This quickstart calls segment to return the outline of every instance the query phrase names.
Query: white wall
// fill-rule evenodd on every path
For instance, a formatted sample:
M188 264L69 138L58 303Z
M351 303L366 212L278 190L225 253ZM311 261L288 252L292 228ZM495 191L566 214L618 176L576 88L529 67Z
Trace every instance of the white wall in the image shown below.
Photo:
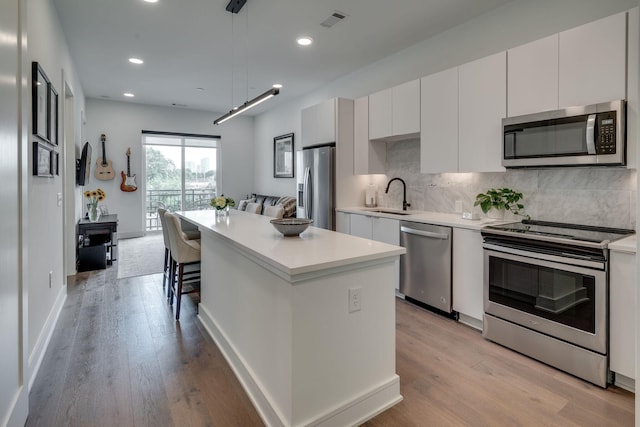
M294 131L298 142L300 135L300 110L306 107L333 97L355 98L479 58L634 7L639 3L635 0L610 0L605 2L600 0L518 0L507 4L450 30L433 37L361 69L311 93L287 104L271 110L257 117L255 121L255 154L256 164L255 187L262 192L295 194L295 180L273 179L270 168L272 157L271 145L265 143L278 134ZM363 204L355 200L353 204Z
M253 143L253 118L248 116L239 116L221 125L213 125L213 120L221 115L216 113L167 107L148 106L127 102L121 102L98 99L87 99L86 108L86 138L93 147L92 162L92 175L85 189L93 189L99 187L106 191L107 197L104 203L108 206L109 212L118 214L118 233L120 237L141 236L144 232L144 173L142 156L141 131L145 130L215 135L221 136L221 147L220 154L222 175L218 184L222 193L237 200L253 190L254 170ZM112 161L116 174L116 179L108 181L98 181L93 175L96 159L101 156L100 134L106 134L106 157ZM131 193L120 192L120 171L126 171L126 149L131 147L131 173L136 175L138 190Z
M33 177L30 168L27 172L28 204L27 213L24 217L28 225L27 244L27 269L26 282L29 290L28 301L28 325L29 379L33 380L66 295L66 278L64 270L64 229L63 206L57 203L58 194L63 194L63 179L68 168L74 169L75 165L61 164L60 176L52 178ZM83 91L72 62L56 12L50 0L30 0L27 5L28 49L29 66L32 61L38 61L59 94L59 118L63 103L63 74L66 84L74 91L75 111L79 112L83 103ZM68 150L75 151L79 141L75 140L81 133L79 121L74 136L60 134L60 141L67 140ZM76 202L73 194L67 194L65 202L74 208ZM66 232L71 238L75 235L74 224L68 224ZM60 158L63 162L65 149L62 142L56 149L60 154ZM32 155L31 143L37 137L29 136L28 160ZM24 72L24 78L31 82L31 72L30 68ZM31 135L31 112L25 116ZM60 133L64 127L59 119ZM28 167L32 166L29 160Z
M25 294L21 278L21 262L22 231L20 220L22 187L20 183L21 161L21 148L26 143L25 128L20 125L20 115L24 106L23 101L26 97L26 87L20 79L19 68L22 63L26 64L20 38L21 29L25 21L20 22L20 16L23 12L24 3L19 0L0 2L0 31L3 41L0 45L0 115L0 178L3 184L0 188L0 203L3 207L0 224L0 269L2 273L0 284L0 342L4 343L0 360L0 425L21 426L26 420L28 408L28 394L25 378L26 370L24 366L26 330L22 311L26 306L23 299Z

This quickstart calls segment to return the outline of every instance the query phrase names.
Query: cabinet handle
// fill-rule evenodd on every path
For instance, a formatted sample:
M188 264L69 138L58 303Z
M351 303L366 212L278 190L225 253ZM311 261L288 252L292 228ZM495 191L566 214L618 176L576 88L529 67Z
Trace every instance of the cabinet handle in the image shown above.
M431 232L409 228L405 226L401 226L401 232L403 232L409 234L418 235L424 237L432 238L437 239L446 240L450 237L449 236L448 234Z

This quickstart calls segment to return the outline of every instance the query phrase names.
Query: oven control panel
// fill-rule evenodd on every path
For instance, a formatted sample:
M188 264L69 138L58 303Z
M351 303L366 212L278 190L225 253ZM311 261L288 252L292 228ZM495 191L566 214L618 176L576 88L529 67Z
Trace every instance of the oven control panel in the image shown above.
M598 154L616 154L616 111L610 111L608 112L597 114L597 129L596 152Z

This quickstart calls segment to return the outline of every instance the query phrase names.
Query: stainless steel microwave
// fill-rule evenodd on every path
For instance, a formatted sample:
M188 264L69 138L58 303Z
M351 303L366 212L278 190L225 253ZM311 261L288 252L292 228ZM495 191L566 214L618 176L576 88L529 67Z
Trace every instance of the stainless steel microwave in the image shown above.
M502 119L503 135L503 156L502 165L508 168L566 166L602 165L613 166L626 164L626 127L625 123L626 105L624 100L578 107L571 107L559 110Z

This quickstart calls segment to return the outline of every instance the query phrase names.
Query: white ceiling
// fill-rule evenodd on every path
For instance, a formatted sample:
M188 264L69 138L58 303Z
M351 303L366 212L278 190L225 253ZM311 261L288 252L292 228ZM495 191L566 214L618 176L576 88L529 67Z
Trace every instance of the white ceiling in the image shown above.
M139 103L224 112L268 90L273 83L283 83L280 95L248 112L256 114L305 94L347 74L508 2L510 0L249 0L238 15L225 11L228 0L159 0L155 5L139 0L53 0L86 96ZM349 16L328 30L319 24L336 10ZM299 35L311 35L315 43L303 49L294 42ZM146 63L138 66L128 63L130 56L142 58ZM123 92L133 92L136 98L123 98Z

